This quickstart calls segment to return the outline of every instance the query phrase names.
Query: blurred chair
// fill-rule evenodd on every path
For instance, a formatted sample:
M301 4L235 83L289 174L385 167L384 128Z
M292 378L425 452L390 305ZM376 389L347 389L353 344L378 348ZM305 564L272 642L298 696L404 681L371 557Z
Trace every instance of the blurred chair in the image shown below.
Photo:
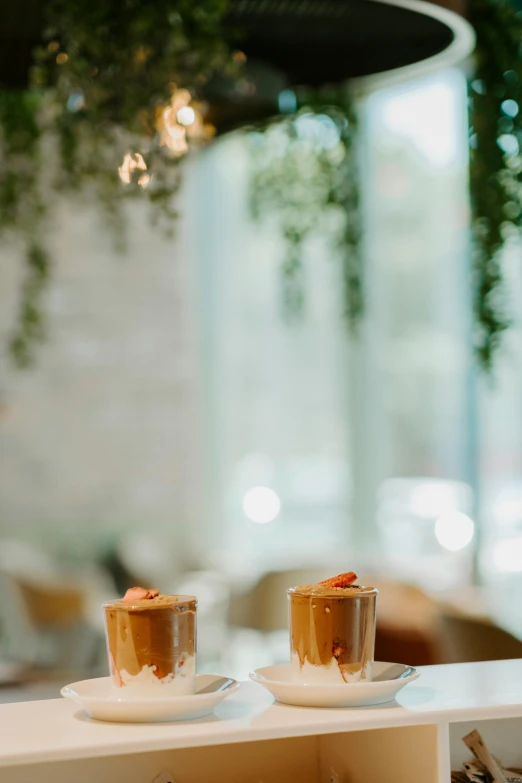
M22 541L2 539L0 543L0 654L11 660L17 660L33 666L88 671L98 665L104 643L101 603L112 591L105 574L90 564L75 567L74 572L68 573L48 554Z
M149 532L138 532L124 533L117 542L116 554L127 573L133 579L133 583L159 589L163 593L172 593L178 591L176 585L186 569L186 565L179 560L179 549L170 535L157 533L152 537Z
M369 574L361 578L361 583L375 586L379 591L377 603L376 660L406 663L410 665L430 665L445 662L445 643L439 608L436 600L416 585Z
M39 639L37 630L31 619L20 588L16 581L7 573L3 572L0 563L0 660L15 661L20 664L30 666L34 664L38 656Z
M446 663L500 660L522 658L522 641L498 626L493 621L486 617L469 616L446 608L441 615L441 620L444 631L446 654Z
M288 613L286 593L287 588L300 584L311 584L328 577L324 570L302 569L296 569L285 571L275 571L264 574L256 584L246 592L242 593L236 590L232 593L229 615L229 621L232 625L254 629L266 633L288 629Z
M378 621L376 633L375 660L397 662L415 666L431 665L446 662L444 655L441 651L441 639L436 637L432 634L412 627L401 627L391 626Z

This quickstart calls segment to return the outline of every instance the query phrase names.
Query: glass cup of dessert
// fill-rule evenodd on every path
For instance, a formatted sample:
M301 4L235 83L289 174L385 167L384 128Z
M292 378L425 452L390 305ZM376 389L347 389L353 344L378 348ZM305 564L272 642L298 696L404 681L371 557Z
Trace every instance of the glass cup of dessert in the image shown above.
M193 595L160 595L158 590L149 590L139 587L129 588L123 599L104 603L106 636L109 664L113 685L118 688L120 697L149 698L191 694L195 692L196 615L197 601Z
M292 677L294 681L306 684L336 684L371 681L374 658L377 589L356 585L356 574L349 572L313 585L300 585L287 590L289 609Z

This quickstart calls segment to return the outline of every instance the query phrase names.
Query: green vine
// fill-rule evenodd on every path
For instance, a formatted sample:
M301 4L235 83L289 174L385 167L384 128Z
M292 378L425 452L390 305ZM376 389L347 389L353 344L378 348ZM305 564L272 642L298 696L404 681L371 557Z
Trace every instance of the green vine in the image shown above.
M9 343L12 356L20 367L31 363L37 343L45 337L44 294L53 267L45 230L51 221L53 203L59 194L94 199L120 247L124 244L124 204L129 197L148 200L152 220L170 231L176 214L172 200L180 184L179 162L190 148L209 140L212 130L205 121L205 106L197 99L212 72L233 73L233 62L221 28L229 0L155 0L154 4L135 0L50 0L45 5L45 23L31 73L29 90L21 92L0 91L0 232L21 235L25 244L25 280L22 285L18 321ZM363 272L360 251L360 227L355 147L357 121L346 89L296 94L298 112L251 136L253 167L250 207L259 218L272 213L285 240L286 254L282 266L283 294L287 314L296 318L306 305L306 274L302 259L305 240L326 225L342 268L344 309L350 325L355 326L363 311ZM473 245L473 282L477 355L482 366L489 370L503 333L509 328L501 252L505 239L522 228L522 18L514 0L472 0L468 13L477 35L474 75L470 87L471 188ZM179 108L189 108L197 119L185 125L179 119Z
M49 275L49 258L43 247L37 244L33 244L27 249L26 264L26 276L22 288L18 330L11 339L10 348L12 354L16 359L19 367L28 367L33 359L33 349L36 344L42 342L45 337L45 332L42 313L43 312L42 297Z
M476 31L475 71L470 86L470 186L472 207L473 275L470 285L473 290L475 321L475 347L479 364L489 372L502 335L511 325L506 313L501 251L506 239L522 226L522 43L522 13L508 0L474 0L469 4L470 20ZM315 97L306 110L331 116L340 131L339 143L344 150L342 166L336 164L336 152L305 142L297 130L300 115L283 120L278 131L268 128L262 141L255 137L251 203L254 216L277 215L280 233L285 240L286 254L282 266L287 315L296 316L302 311L305 297L305 284L302 254L304 240L319 227L327 225L332 207L343 210L342 230L332 231L343 265L345 311L351 325L355 326L363 310L363 275L359 249L359 225L356 160L354 154L355 117L344 92L331 96L325 107Z
M522 157L518 149L522 146L522 17L509 0L474 0L470 5L470 20L476 31L477 41L474 76L470 86L470 115L471 149L470 184L472 207L473 250L476 329L476 349L482 366L489 370L503 333L511 325L506 313L501 251L506 238L522 226Z
M229 0L205 0L196 4L188 0L155 0L154 4L136 0L49 0L46 6L42 43L35 52L29 90L19 92L0 91L0 229L23 235L26 246L26 278L22 288L18 321L9 342L12 357L20 367L31 363L37 341L43 340L45 328L42 299L52 264L43 227L50 220L56 195L85 195L99 205L101 215L113 230L117 247L124 245L124 204L127 198L143 197L149 202L151 219L170 231L176 214L172 201L180 183L179 162L187 151L212 137L212 128L204 122L205 107L197 100L202 87L213 72L232 72L232 59L220 26ZM189 107L191 114L185 125L178 120L180 108Z
M40 160L39 149L40 129L37 120L41 99L37 93L0 93L1 162L0 171L0 230L17 229L25 239L26 276L21 293L17 329L11 338L9 346L11 353L19 366L26 366L31 362L33 347L44 339L45 333L42 315L42 296L49 273L49 260L41 240L43 219L45 211L44 202L39 187L39 172Z
M285 244L285 255L282 265L282 279L284 312L291 319L299 318L305 307L306 278L303 263L303 245L308 238L328 226L332 249L341 262L342 270L344 310L350 324L355 326L363 311L362 270L359 250L360 234L358 211L357 163L355 154L356 118L346 89L296 95L301 108L295 115L286 118L251 136L252 172L250 183L250 203L252 215L258 220L270 214L274 215Z

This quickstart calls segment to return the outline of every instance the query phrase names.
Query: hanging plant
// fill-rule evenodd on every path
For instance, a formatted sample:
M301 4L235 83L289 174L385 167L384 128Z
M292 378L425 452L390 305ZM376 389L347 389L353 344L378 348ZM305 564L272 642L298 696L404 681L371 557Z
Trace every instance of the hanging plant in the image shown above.
M315 234L328 234L334 255L339 258L342 270L344 312L350 324L355 326L363 310L363 273L359 249L360 233L358 181L355 149L356 119L347 89L302 93L294 97L301 108L294 116L285 118L250 136L252 171L250 183L250 203L252 215L258 220L270 214L274 216L285 246L282 268L282 282L284 311L291 320L300 317L305 306L306 276L303 261L303 247L306 240Z
M232 58L222 36L221 23L228 6L227 0L205 0L196 4L188 0L156 0L153 4L136 0L76 0L48 0L41 45L34 54L29 91L0 93L0 228L24 235L26 247L26 278L22 288L19 319L10 341L10 353L21 367L31 362L36 344L45 334L42 297L52 264L42 225L50 219L55 195L85 192L101 207L101 214L116 232L117 241L121 243L124 226L122 209L126 198L140 196L149 202L153 221L164 219L169 229L175 215L172 198L179 186L179 161L190 148L207 142L215 131L205 120L205 105L197 101L202 87L213 72L232 73Z
M149 4L136 0L76 0L50 0L45 5L45 23L30 78L30 89L22 92L0 92L0 229L23 235L26 248L25 280L22 287L19 319L10 341L10 350L18 365L28 364L45 332L42 298L53 267L44 229L50 222L55 195L88 192L121 245L124 233L123 206L127 198L141 197L149 201L152 219L171 229L174 215L173 197L179 186L179 162L190 148L208 142L214 130L205 120L205 106L200 99L202 89L212 72L232 73L242 58L233 59L223 37L222 22L228 9L228 0L158 0ZM353 327L363 312L363 271L359 245L359 214L355 147L356 121L347 90L298 94L299 113L252 137L254 166L251 203L254 214L275 213L288 250L281 268L287 313L296 317L304 307L306 286L302 255L304 240L327 223L343 269L345 314ZM473 214L476 349L482 366L489 369L503 332L509 327L502 280L501 250L506 237L522 225L522 111L522 19L510 0L472 0L468 14L477 34L476 69L470 89L471 163L470 179ZM324 145L329 126L335 141ZM310 130L322 126L323 137Z
M470 87L470 186L472 207L473 277L469 284L473 287L476 355L482 368L489 371L502 335L509 326L502 275L501 251L506 238L522 227L522 48L522 15L509 0L473 0L469 5L469 16L476 33L475 68ZM305 285L302 253L304 240L318 228L324 233L332 207L344 210L343 230L334 229L331 236L340 253L345 288L344 309L353 328L363 311L363 267L360 255L358 226L362 223L358 210L356 158L354 154L355 116L346 91L330 96L326 106L321 106L317 96L306 104L313 113L282 120L278 131L270 127L265 130L264 140L254 139L251 210L256 218L276 214L286 249L281 269L287 315L296 316L302 311L305 297ZM318 112L331 117L340 131L339 145L343 148L342 167L335 165L337 151L328 150L303 138L299 128L303 117L318 117Z
M22 286L18 326L10 341L11 353L21 367L29 363L34 346L44 338L44 331L41 307L41 298L49 273L49 260L42 238L42 225L45 212L45 201L39 187L39 153L40 131L37 119L40 102L39 96L33 93L0 93L0 127L2 132L0 166L0 230L15 229L25 237L26 249L25 279Z
M470 186L472 209L474 287L474 303L476 326L476 349L483 368L490 369L502 335L509 326L508 308L505 301L506 293L502 277L502 248L506 239L522 227L522 108L522 15L509 0L474 0L469 5L471 22L475 28L477 39L474 76L470 86Z

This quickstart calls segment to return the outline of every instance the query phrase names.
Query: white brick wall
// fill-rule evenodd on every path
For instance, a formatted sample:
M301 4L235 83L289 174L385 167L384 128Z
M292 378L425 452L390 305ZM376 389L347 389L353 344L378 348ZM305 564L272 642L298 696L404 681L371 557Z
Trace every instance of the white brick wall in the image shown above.
M94 210L63 204L49 233L55 268L47 299L49 342L39 350L34 368L17 372L2 355L0 369L0 534L31 536L35 541L81 551L95 551L118 531L143 527L171 532L180 545L187 539L186 529L196 530L201 517L201 471L199 465L199 425L197 368L186 222L180 221L176 237L169 240L150 227L144 204L132 204L129 208L128 254L119 257ZM0 255L0 335L3 343L14 312L19 262L15 248L3 240Z

